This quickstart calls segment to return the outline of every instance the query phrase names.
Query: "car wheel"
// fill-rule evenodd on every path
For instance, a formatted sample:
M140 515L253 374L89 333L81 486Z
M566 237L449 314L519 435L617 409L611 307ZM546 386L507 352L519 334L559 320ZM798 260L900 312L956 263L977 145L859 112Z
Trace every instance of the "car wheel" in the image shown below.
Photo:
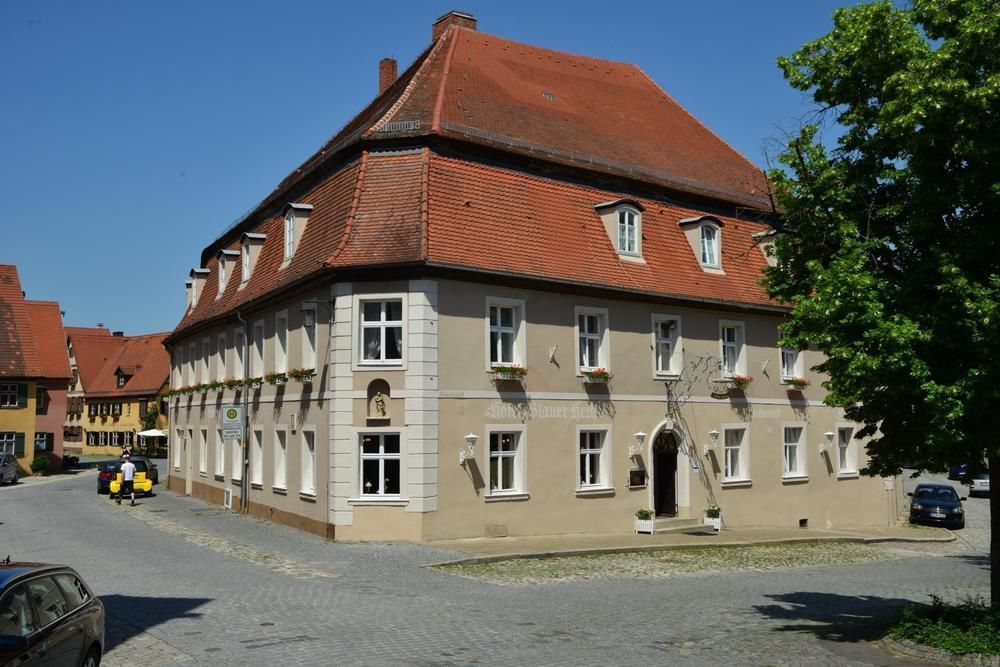
M81 667L99 667L101 658L99 649L96 646L91 648L81 664Z

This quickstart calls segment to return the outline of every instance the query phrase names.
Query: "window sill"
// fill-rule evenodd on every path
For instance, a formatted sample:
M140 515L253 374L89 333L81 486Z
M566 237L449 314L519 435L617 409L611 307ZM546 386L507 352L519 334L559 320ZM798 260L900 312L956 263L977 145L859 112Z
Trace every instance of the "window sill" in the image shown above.
M348 499L348 504L354 506L363 506L367 505L376 506L404 506L408 505L408 499L400 497L387 497L383 498L377 497L361 497Z
M590 497L615 496L615 489L607 487L593 487L591 488L580 488L576 489L576 497Z
M181 469L182 468L178 465L173 466L173 468L174 471L179 472ZM98 446L99 445L88 443L88 445L94 446Z
M513 492L511 493L501 493L484 496L484 502L524 501L530 499L530 493Z
M272 492L277 495L287 496L287 489L284 487L280 487L274 486L276 487L272 487Z
M638 254L630 253L619 251L618 254L618 258L623 261L630 262L638 264L646 264L646 260Z
M752 480L748 479L734 479L732 480L724 480L722 483L722 488L731 488L752 487Z
M782 477L782 484L792 484L799 483L808 482L809 478L808 475L786 475Z
M837 478L840 479L856 479L860 477L859 472L855 471L843 471L838 473Z
M655 371L652 379L656 380L679 379L681 374L678 372L667 372Z
M374 367L376 368L389 366L390 368L395 366L400 367L404 366L402 360L386 360L382 361L374 360L365 360L357 362L357 367Z
M315 492L300 491L298 495L300 499L307 502L311 502L316 503L317 499Z
M199 477L207 479L208 475L206 471L199 471Z
M263 487L262 483L256 482L251 482L250 485L251 489L257 490L261 490L264 488Z

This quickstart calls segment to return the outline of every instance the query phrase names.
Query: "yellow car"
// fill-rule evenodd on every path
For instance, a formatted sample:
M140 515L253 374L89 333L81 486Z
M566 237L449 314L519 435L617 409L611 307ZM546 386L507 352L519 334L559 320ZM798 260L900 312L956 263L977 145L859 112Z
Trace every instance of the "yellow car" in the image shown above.
M140 462L135 462L137 470L134 475L133 486L134 491L137 495L140 494L148 495L152 493L153 485L152 480L148 478L147 471L143 469L145 465L140 466ZM109 484L110 497L114 498L118 496L121 488L122 482L121 464L119 464L114 477Z

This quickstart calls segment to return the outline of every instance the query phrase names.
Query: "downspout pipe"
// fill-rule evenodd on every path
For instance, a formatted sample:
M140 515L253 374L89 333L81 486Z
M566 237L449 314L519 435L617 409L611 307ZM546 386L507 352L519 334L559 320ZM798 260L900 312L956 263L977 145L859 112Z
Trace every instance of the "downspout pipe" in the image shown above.
M241 449L242 453L241 498L240 508L242 513L247 513L249 509L249 500L248 496L249 486L249 451L248 447L249 437L249 412L248 408L249 386L244 384L242 395L243 401L243 437ZM237 311L236 316L243 326L243 378L245 383L249 375L249 322L242 317L241 312Z

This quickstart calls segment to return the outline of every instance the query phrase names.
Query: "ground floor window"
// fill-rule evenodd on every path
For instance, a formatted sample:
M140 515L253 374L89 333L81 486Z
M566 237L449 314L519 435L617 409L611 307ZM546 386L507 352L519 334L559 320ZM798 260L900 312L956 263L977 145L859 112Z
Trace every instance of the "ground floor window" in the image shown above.
M607 440L607 432L603 430L580 430L578 434L578 489L599 488L609 486L608 474L606 470L606 463L609 456L605 451Z
M837 429L838 439L838 471L841 473L850 473L857 472L857 466L854 448L852 445L853 431L853 427L842 427Z
M262 473L263 451L263 431L255 430L252 435L251 456L251 484L262 485L263 476Z
M399 496L401 484L400 439L399 434L369 434L361 434L361 468L360 491L362 496Z
M491 495L501 495L507 493L518 493L524 490L522 466L523 456L522 433L518 431L494 431L489 434L489 487Z
M0 432L0 453L5 453L13 455L15 454L15 448L16 434L13 432Z
M311 495L315 494L315 488L316 484L315 475L315 432L303 429L302 435L301 470L301 492L305 494Z
M217 429L215 434L214 461L214 475L221 477L224 473L224 440L222 435L222 431Z
M745 450L746 428L730 428L725 430L724 441L724 479L729 480L742 480L747 478L747 458Z
M199 434L198 455L199 473L203 475L207 475L207 430L201 429Z
M287 485L286 463L287 457L287 432L283 430L275 430L274 451L273 487L279 489L285 489Z
M40 451L44 452L47 447L47 438L45 433L36 432L35 437L34 446L35 452Z
M242 443L238 440L233 440L232 446L231 465L231 471L230 478L234 481L242 481L242 464L243 460L242 455Z
M804 430L801 426L787 426L783 428L783 457L784 461L783 474L786 477L792 477L801 476L805 473L802 458L802 438Z
M183 429L176 429L176 438L171 448L173 456L173 465L175 469L179 469L181 464L181 451L183 439Z

